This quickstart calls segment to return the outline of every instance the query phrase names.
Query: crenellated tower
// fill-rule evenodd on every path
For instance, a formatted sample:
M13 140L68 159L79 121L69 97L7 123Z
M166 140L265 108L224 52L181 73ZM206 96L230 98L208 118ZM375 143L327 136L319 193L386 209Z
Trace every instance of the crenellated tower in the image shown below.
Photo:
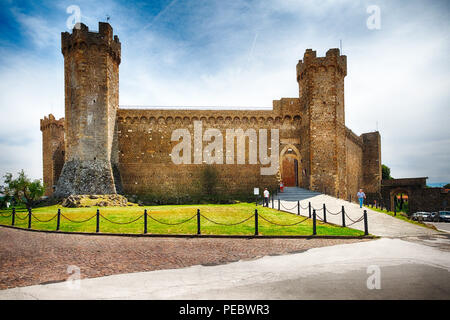
M64 164L64 156L65 152L64 147L64 118L56 120L52 114L48 114L50 115L40 120L40 129L42 133L43 169L43 180L45 188L45 195L48 196L52 195L56 186L59 177Z
M117 192L114 175L117 181L117 155L113 156L112 150L116 133L116 115L119 99L119 66L121 58L121 44L117 36L113 36L113 30L110 24L99 22L99 32L90 32L87 26L81 23L77 24L71 34L65 31L61 35L62 53L64 57L65 94L65 163L56 188L55 196L67 196L73 194L113 194Z
M347 189L346 176L346 136L344 102L344 79L347 73L347 61L345 55L340 55L339 49L332 49L328 50L325 57L316 57L316 51L307 49L302 60L297 64L297 80L299 84L300 98L300 103L303 107L306 130L303 139L308 147L308 182L308 188L336 196L339 190L340 197L346 197Z

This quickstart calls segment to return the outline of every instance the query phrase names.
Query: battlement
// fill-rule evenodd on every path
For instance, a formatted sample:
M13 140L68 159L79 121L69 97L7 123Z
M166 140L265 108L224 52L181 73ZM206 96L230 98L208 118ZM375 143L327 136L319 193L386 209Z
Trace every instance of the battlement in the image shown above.
M113 36L113 30L109 23L99 22L99 32L90 32L88 27L82 23L77 23L73 29L71 34L68 32L61 32L61 49L64 56L68 53L74 50L81 49L94 48L97 50L103 50L109 53L112 58L119 64L121 59L121 44L117 35Z
M44 119L40 119L40 130L43 131L53 126L64 128L64 118L59 118L61 119L56 120L53 114L49 114L49 117L45 116Z
M297 67L297 81L300 81L305 75L308 69L318 70L322 69L325 71L332 69L337 71L337 72L345 77L347 73L347 57L344 55L340 55L340 50L336 48L328 50L325 57L317 57L316 52L311 49L307 49L304 54L304 58L298 62Z

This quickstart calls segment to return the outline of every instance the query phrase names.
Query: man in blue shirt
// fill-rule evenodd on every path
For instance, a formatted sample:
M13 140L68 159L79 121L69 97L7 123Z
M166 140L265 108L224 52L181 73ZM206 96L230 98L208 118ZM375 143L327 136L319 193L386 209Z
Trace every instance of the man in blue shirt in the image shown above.
M365 192L364 194L363 189L362 190L361 188L357 194L358 199L359 201L360 207L361 209L364 201L364 200L366 197Z

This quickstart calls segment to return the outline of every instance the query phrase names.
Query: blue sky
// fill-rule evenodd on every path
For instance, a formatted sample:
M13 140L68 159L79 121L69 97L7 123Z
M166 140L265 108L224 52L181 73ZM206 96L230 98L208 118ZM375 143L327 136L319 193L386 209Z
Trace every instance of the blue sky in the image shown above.
M298 86L295 79L295 66L307 48L312 48L322 57L329 48L338 47L341 39L348 62L348 73L345 84L346 125L357 134L378 129L382 137L382 162L390 166L393 177L429 176L429 182L450 182L450 136L448 132L450 92L450 71L448 54L450 50L450 5L448 1L364 1L288 0L246 1L116 1L1 1L0 23L0 175L24 169L33 178L42 178L41 134L38 120L51 112L57 117L64 117L63 59L60 49L60 32L68 30L66 22L70 15L65 10L71 5L78 5L81 11L81 21L94 31L109 14L111 24L122 43L122 62L120 66L120 105L161 106L201 106L270 108L274 99L298 96ZM371 30L365 25L370 14L366 11L371 4L380 7L380 30Z

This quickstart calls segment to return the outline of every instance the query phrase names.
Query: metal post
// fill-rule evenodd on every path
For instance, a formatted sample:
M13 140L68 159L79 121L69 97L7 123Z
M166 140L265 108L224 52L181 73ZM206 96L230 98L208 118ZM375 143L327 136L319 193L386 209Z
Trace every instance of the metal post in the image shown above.
M99 227L99 217L100 219L99 209L97 209L96 218L96 233L98 233L100 228Z
M368 232L368 223L367 214L367 210L364 210L364 225L365 235L366 235L370 234Z
M346 226L345 221L345 210L343 205L342 208L342 226L344 227Z
M61 210L62 209L58 208L57 217L57 223L56 230L59 231L60 229L60 222Z
M200 209L197 209L197 235L200 235L201 233L200 215Z
M272 209L274 209L274 197L272 194Z
M29 214L28 215L28 227L30 230L31 226L31 222L32 214L30 207L28 210Z
M12 221L11 225L14 226L15 222L15 212L16 214L15 209L14 207L12 210Z
M309 214L309 218L311 218L311 203L309 202L308 206Z
M297 204L297 214L300 215L300 202L298 199Z
M352 202L352 197L350 193L350 201L348 202Z
M313 213L313 235L316 235L316 212L314 208Z
M278 209L280 212L280 199L278 199Z
M326 223L327 222L326 215L326 206L324 202L323 207L324 222Z
M256 208L255 211L255 236L258 236L259 232L258 231L258 212Z
M144 212L144 234L147 234L147 209L145 209Z

